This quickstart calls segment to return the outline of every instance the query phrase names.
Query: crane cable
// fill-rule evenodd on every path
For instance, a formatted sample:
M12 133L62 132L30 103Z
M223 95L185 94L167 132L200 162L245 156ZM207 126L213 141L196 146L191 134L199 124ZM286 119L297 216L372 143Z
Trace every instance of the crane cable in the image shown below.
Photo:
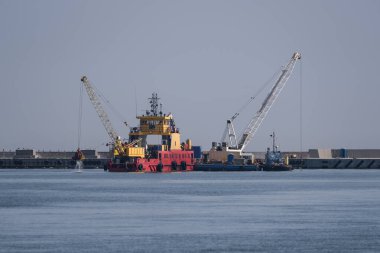
M255 94L255 95L250 97L248 101L241 107L240 108L234 115L239 115L242 111L246 109L251 102L258 96L259 96L264 89L269 85L276 76L278 76L281 71L281 69L277 71L276 71L271 78L264 83Z
M111 103L99 89L92 83L93 88L98 97L110 108L119 119L120 121L125 123L126 116L125 118Z
M300 120L300 154L301 162L302 164L303 155L302 156L303 146L303 76L302 63L302 59L300 59L300 102L299 100L300 106L300 116L299 114ZM303 165L301 164L300 164L301 167Z
M237 115L238 117L242 111L246 109L251 102L258 96L259 96L268 85L272 83L275 78L279 76L282 71L283 67L282 67L274 73L271 78L266 81L259 89L254 96L250 97L250 98L231 118L232 120L236 119ZM240 139L243 134L243 132L244 128L240 131L241 133L238 139Z
M81 142L82 122L82 117L83 99L83 86L81 83L80 88L79 105L78 122L78 150L80 147Z

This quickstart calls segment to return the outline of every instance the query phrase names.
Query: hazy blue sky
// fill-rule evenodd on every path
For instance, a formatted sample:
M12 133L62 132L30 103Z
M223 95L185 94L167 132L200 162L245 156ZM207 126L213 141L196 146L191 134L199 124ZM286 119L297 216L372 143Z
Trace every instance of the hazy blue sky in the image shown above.
M136 125L136 102L139 114L148 107L147 98L154 92L158 92L165 112L172 112L184 138L191 138L194 145L201 145L203 149L209 149L211 141L221 139L226 119L232 116L291 56L294 51L301 51L303 58L298 64L283 91L247 149L262 152L270 143L269 133L276 131L280 147L284 150L300 150L300 80L302 63L303 119L303 149L323 147L340 148L380 148L380 121L379 117L380 99L379 67L380 53L380 1L306 1L302 0L284 1L220 1L100 1L58 0L34 1L0 0L0 149L32 148L50 150L71 150L77 147L77 133L80 78L85 74L124 116L131 125ZM108 137L86 94L83 103L83 124L82 147L104 150ZM258 109L268 91L266 91L236 119L236 128L239 133ZM115 127L123 137L129 133L120 120L108 110Z

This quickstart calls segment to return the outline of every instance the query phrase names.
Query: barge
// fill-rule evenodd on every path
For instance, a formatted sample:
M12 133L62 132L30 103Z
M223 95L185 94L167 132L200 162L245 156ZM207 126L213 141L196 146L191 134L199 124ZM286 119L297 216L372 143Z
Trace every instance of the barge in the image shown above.
M226 164L208 163L210 164L204 163L206 164L196 164L194 168L194 171L198 171L217 172L227 172L246 171L260 171L261 169L259 166L254 164L250 165L242 165L230 164Z

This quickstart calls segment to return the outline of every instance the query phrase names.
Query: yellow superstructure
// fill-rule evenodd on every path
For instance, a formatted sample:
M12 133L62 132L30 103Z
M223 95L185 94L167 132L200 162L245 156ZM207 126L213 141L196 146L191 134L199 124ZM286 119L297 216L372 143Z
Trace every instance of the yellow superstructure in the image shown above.
M130 130L128 143L124 143L118 138L114 143L114 157L121 157L123 156L128 157L143 158L150 153L146 150L150 147L147 143L147 136L152 135L156 135L161 136L161 142L159 145L155 145L154 150L157 151L182 150L191 150L191 140L187 140L186 143L181 143L179 130L176 126L172 114L167 115L158 110L158 98L156 93L153 93L150 99L151 109L146 111L147 114L135 117L139 120L139 126L131 128Z
M141 144L142 146L146 145L146 137L150 135L157 135L162 136L162 150L181 150L180 134L178 130L175 126L174 121L172 115L149 115L145 116L137 116L140 122L140 127L132 128L129 135L131 141L141 137L142 141Z
M180 135L179 133L171 133L170 136L171 137L170 150L181 150Z
M133 132L129 135L170 135L171 131L170 122L173 120L171 115L167 116L139 116L136 118L140 120L140 127L138 132Z

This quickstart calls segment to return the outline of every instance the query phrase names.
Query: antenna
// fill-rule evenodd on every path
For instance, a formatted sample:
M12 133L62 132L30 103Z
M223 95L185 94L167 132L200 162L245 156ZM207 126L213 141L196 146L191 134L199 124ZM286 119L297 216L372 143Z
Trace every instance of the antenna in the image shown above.
M152 97L148 99L151 101L149 103L151 104L151 108L150 112L151 112L153 116L157 116L158 114L157 110L159 105L158 102L160 98L159 99L157 93L152 93Z

